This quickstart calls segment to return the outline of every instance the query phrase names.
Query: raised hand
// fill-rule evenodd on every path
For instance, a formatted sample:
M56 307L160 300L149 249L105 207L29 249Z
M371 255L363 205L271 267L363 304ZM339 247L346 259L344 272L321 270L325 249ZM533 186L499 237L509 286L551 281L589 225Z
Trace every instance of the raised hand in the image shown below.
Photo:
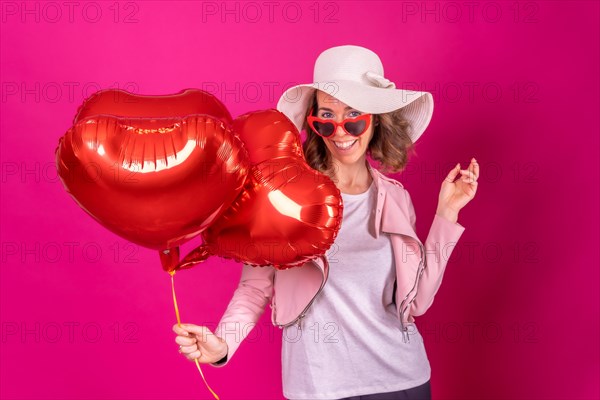
M479 176L479 165L473 157L470 164L466 170L460 169L460 162L455 168L450 171L442 183L438 201L438 205L436 213L454 222L458 219L458 213L467 203L473 199L476 193L478 184L477 180ZM461 178L454 181L460 172Z

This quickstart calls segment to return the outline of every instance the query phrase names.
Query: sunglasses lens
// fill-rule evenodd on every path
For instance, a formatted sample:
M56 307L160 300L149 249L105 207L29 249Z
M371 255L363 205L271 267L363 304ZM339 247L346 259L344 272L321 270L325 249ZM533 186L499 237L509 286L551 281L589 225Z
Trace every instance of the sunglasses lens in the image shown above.
M328 137L332 135L333 134L335 129L334 124L326 122L326 123L314 121L314 126L317 131L320 135L324 137Z
M366 121L362 120L361 121L351 122L347 122L343 125L348 133L354 136L359 136L363 133L364 133L366 126Z

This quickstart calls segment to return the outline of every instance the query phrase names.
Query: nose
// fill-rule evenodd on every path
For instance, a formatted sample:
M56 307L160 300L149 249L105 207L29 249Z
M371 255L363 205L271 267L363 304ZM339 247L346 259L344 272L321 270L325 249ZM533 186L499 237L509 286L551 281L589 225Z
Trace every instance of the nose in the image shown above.
M336 127L335 136L340 137L346 136L347 134L342 127L343 126L338 126Z

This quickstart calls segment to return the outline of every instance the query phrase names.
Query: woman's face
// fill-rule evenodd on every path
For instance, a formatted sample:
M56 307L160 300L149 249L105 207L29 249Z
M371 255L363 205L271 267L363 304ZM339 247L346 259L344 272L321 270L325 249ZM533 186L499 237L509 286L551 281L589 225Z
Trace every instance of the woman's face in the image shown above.
M371 124L365 133L358 137L355 137L345 132L341 126L338 126L334 134L327 138L322 138L333 159L342 164L349 165L359 162L364 162L365 155L374 130L373 123L373 116L371 116ZM317 111L316 116L325 119L331 119L340 122L348 118L354 118L364 113L356 110L326 93L318 90L317 93Z

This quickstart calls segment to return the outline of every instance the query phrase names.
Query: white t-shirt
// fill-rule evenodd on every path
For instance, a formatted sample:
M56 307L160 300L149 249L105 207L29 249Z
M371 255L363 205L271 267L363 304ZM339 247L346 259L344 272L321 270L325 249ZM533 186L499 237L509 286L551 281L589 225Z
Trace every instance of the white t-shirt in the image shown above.
M287 399L331 399L403 390L421 385L429 380L431 371L422 337L414 324L409 324L410 342L404 343L400 324L393 301L393 293L395 278L395 267L389 235L382 233L376 238L368 219L375 217L376 188L374 182L366 192L356 195L342 194L344 208L341 228L333 245L327 253L330 269L328 281L303 318L301 330L295 324L283 330L282 357L283 392Z

